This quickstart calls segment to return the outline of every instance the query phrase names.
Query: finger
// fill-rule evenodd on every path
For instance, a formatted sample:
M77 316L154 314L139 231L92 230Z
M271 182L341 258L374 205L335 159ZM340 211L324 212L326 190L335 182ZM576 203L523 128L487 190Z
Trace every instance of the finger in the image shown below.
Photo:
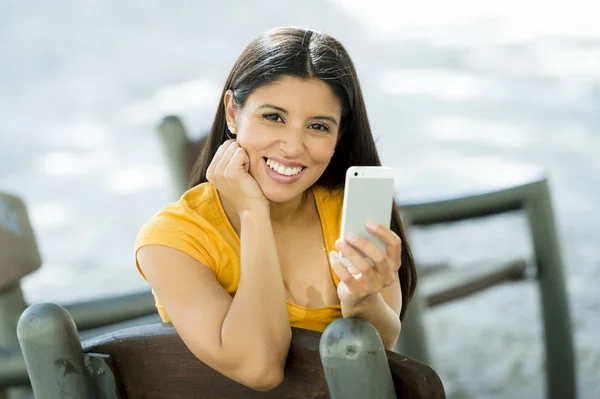
M357 269L358 273L365 274L369 274L374 272L373 268L368 262L363 255L346 242L344 240L338 239L335 243L336 248L338 249L343 256L345 258L350 262L353 267ZM357 274L353 271L350 271L354 274Z
M215 174L220 176L224 175L225 171L229 165L232 157L236 150L240 148L238 143L233 140L225 150L215 169Z
M243 152L243 166L246 173L249 173L250 167L250 160L248 155L245 149L242 148Z
M225 175L228 176L235 173L241 172L245 172L246 164L250 164L247 161L247 155L246 151L242 148L238 147L235 151L229 163L224 172Z
M353 275L355 276L361 274L361 271L354 266L348 258L344 256L340 253L338 253L339 260L344 267Z
M219 146L219 147L213 159L217 161L218 162L222 159L223 155L228 148L234 143L235 143L235 140L228 140Z
M341 262L340 258L335 251L331 251L329 255L330 255L330 261L332 266L340 281L344 282L352 294L356 296L356 297L360 297L363 290L360 283L356 279L346 268Z
M215 174L217 165L218 165L222 158L223 154L230 145L232 144L233 140L227 140L222 144L220 145L207 169L207 176L210 176Z
M347 236L348 244L357 249L358 252L363 254L371 261L373 273L372 275L367 274L366 282L369 287L377 291L376 287L384 287L389 286L397 275L398 268L400 267L400 261L394 256L387 255L380 247L376 245L370 240L352 233Z
M357 249L361 253L373 262L374 266L378 268L387 263L387 255L384 251L369 240L356 234L350 233L346 238L346 242L351 246Z
M389 228L378 223L374 222L368 222L367 227L371 232L381 238L386 247L387 254L400 257L401 246L402 242L399 236L393 231Z

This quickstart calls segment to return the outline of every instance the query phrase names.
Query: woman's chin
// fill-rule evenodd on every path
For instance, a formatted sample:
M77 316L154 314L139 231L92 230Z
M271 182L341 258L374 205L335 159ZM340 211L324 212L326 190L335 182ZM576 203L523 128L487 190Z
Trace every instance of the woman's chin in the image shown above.
M311 186L306 187L305 183L304 185L296 184L287 186L283 185L277 185L266 183L268 184L260 184L261 189L266 198L271 202L276 203L285 203L295 199L299 196L303 194L305 190Z
M304 190L299 191L297 190L287 189L283 189L275 190L267 190L262 192L268 200L273 203L285 203L290 201L296 198L304 192Z

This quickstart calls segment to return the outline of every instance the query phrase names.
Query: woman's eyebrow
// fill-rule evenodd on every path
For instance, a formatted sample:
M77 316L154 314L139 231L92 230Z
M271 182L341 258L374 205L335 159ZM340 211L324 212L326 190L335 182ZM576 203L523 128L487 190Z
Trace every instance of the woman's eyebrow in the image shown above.
M280 107L270 104L264 104L260 106L259 105L258 109L267 108L271 108L279 111L286 114L288 113L288 111Z
M258 109L269 108L280 111L281 112L288 115L288 111L283 108L270 104L264 104L260 106L259 105ZM315 116L310 119L312 119L329 121L336 125L338 125L338 123L336 119L330 116L318 115L320 116Z
M328 116L316 116L310 119L323 120L329 121L336 125L338 125L338 123L336 119L332 117Z

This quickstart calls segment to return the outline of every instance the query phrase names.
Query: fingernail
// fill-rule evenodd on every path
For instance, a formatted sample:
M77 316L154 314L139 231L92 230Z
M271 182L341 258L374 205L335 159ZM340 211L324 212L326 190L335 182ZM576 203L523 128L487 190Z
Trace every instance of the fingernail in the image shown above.
M367 227L374 230L378 228L379 226L379 224L374 222L367 222Z
M354 243L358 241L359 239L358 235L357 235L353 233L349 233L346 238L348 242Z
M341 265L345 267L346 269L354 267L352 263L345 257L339 257L338 259Z

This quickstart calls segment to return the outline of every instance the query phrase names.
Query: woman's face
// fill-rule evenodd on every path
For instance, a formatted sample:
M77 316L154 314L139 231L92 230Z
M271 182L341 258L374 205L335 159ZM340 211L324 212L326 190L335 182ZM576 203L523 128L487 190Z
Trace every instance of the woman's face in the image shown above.
M275 82L256 89L247 99L243 107L238 109L234 106L231 95L227 95L225 99L228 122L237 129L236 141L247 151L250 162L249 172L254 178L267 198L274 202L285 202L295 198L315 183L323 173L332 158L337 141L341 115L341 104L327 84L318 79L305 80L293 77L284 77Z

